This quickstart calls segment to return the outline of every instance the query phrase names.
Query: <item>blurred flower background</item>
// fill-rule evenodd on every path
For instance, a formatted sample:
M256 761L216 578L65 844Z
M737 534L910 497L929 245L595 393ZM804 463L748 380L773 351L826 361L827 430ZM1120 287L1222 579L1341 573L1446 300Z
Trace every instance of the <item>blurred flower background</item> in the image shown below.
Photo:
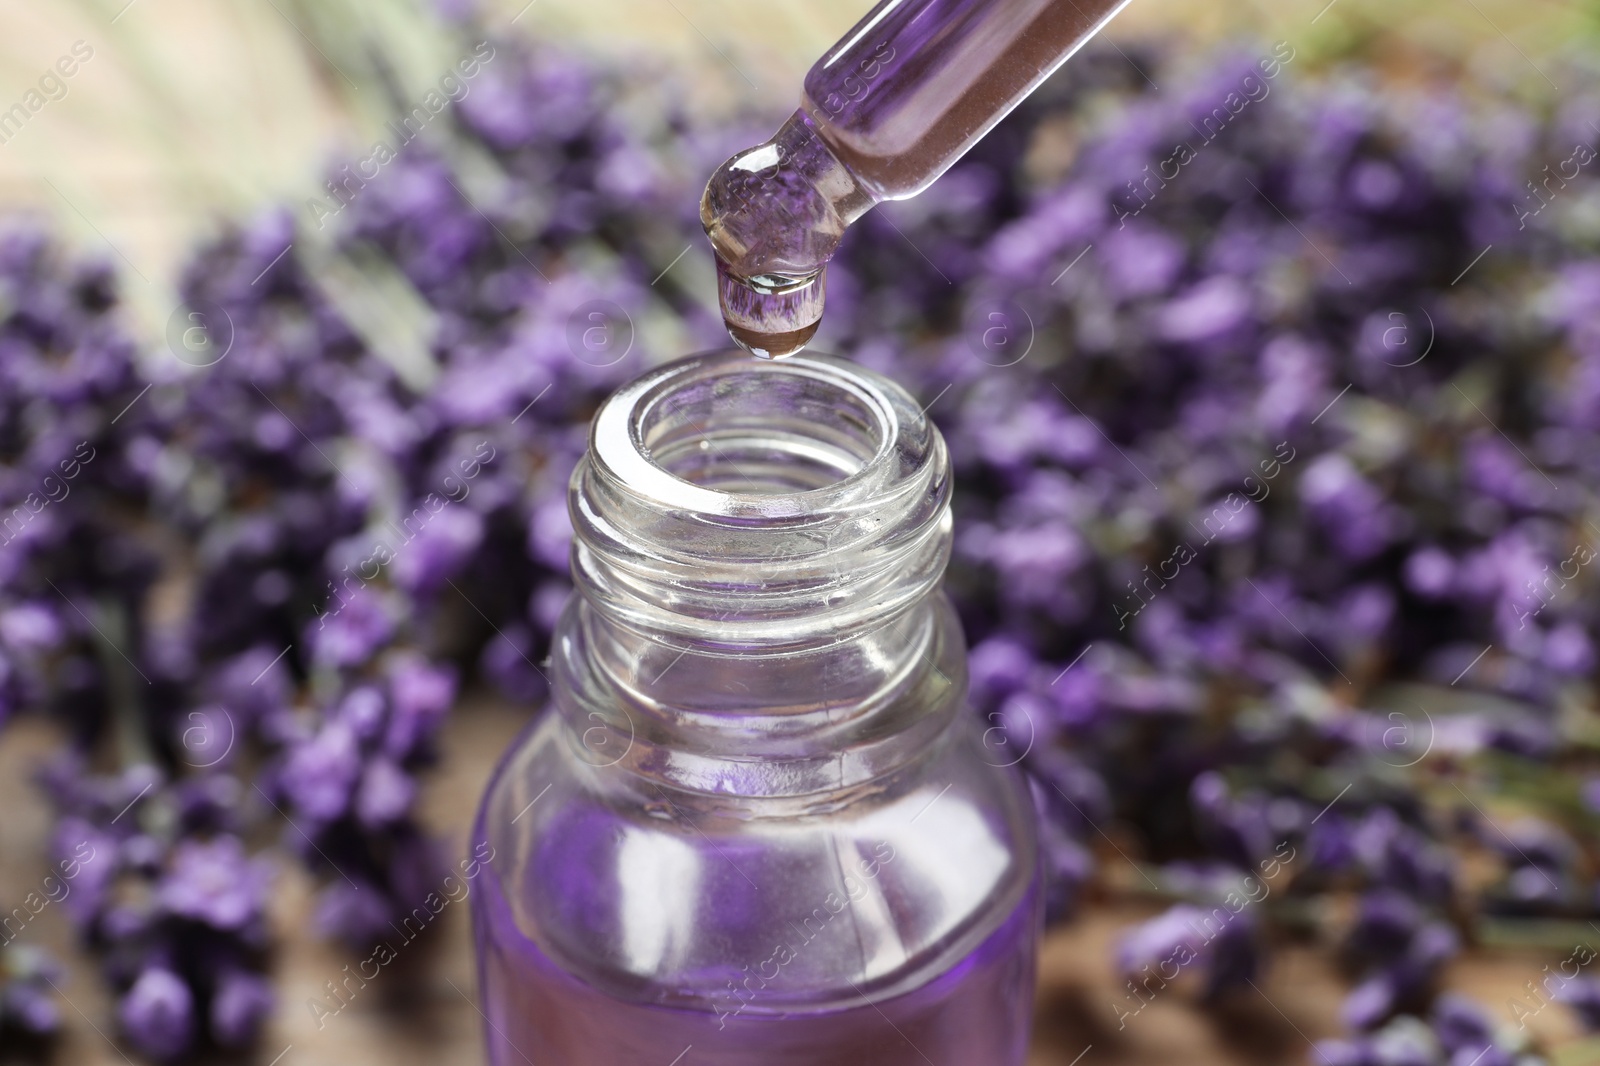
M1600 1062L1600 599L1600 66L1592 5L1474 0L1256 6L1143 0L924 196L868 215L841 252L820 344L892 375L924 402L950 441L959 476L952 591L971 637L973 702L997 756L1028 771L1044 822L1055 927L1045 953L1033 1063L1575 1064ZM564 486L597 401L649 364L723 343L696 205L705 176L788 114L805 67L861 13L844 2L761 8L709 0L476 4L84 2L7 13L0 158L10 217L0 234L0 1061L432 1062L481 1054L463 907L452 907L370 979L374 946L472 852L465 829L491 761L543 702L548 633L567 590Z

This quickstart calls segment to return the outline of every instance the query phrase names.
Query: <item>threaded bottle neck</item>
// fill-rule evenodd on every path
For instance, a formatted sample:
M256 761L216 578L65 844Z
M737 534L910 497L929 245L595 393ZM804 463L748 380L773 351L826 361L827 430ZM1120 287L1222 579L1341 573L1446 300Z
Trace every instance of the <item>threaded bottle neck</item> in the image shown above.
M570 500L575 534L573 569L579 590L599 613L643 632L758 651L831 638L880 623L931 592L942 578L950 547L948 458L942 440L908 395L888 380L842 361L814 354L769 364L732 352L682 360L642 377L613 395L594 418L588 455L575 473Z
M906 393L889 381L844 361L812 354L770 363L733 352L692 357L655 370L613 394L594 418L588 454L573 476L570 503L575 533L573 571L580 599L564 621L557 649L557 699L597 762L620 761L692 788L749 795L844 788L907 756L911 735L939 729L965 689L960 631L936 594L950 550L949 467L943 440Z

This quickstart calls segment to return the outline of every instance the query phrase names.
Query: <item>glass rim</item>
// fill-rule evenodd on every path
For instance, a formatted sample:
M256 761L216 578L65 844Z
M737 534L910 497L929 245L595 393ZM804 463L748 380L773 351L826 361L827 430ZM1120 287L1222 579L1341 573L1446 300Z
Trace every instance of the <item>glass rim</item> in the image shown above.
M905 474L894 461L903 429L895 400L916 410L914 402L894 383L839 357L808 351L780 360L760 360L737 348L697 354L662 365L618 389L601 406L591 424L590 451L600 467L629 494L655 508L690 513L712 519L769 520L821 515L855 507L892 493L891 485ZM738 376L784 378L822 384L870 415L874 449L856 468L839 479L817 487L782 491L740 491L709 487L684 478L660 463L647 444L648 421L673 397L717 379Z

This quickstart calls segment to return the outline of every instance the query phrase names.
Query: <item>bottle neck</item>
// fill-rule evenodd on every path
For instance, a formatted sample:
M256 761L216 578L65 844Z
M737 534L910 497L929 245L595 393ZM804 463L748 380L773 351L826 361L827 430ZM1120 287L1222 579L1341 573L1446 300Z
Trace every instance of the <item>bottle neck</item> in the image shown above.
M886 380L836 359L810 355L779 363L760 363L741 353L722 353L674 362L617 392L595 417L589 453L575 472L570 500L575 532L573 571L578 592L559 629L555 656L557 700L579 758L683 789L730 796L818 796L863 785L909 760L944 731L965 693L964 649L958 624L938 589L950 548L949 469L943 442L907 394Z
M564 621L555 663L559 705L568 723L568 742L577 758L599 768L614 768L641 779L634 784L647 794L652 786L737 799L782 798L827 805L840 793L868 785L912 762L944 733L960 707L966 689L965 647L958 624L943 597L937 594L872 630L843 634L829 646L767 653L733 652L694 641L677 648L654 634L630 630L578 599Z

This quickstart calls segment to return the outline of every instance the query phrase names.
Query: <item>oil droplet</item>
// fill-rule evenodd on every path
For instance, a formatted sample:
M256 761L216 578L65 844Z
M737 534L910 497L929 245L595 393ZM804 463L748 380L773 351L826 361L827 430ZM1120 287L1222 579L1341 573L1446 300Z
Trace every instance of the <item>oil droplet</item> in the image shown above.
M760 358L779 359L791 356L803 350L817 331L823 311L825 295L825 267L808 276L762 275L747 279L734 275L719 258L718 263L719 298L726 327L730 335L739 346Z

